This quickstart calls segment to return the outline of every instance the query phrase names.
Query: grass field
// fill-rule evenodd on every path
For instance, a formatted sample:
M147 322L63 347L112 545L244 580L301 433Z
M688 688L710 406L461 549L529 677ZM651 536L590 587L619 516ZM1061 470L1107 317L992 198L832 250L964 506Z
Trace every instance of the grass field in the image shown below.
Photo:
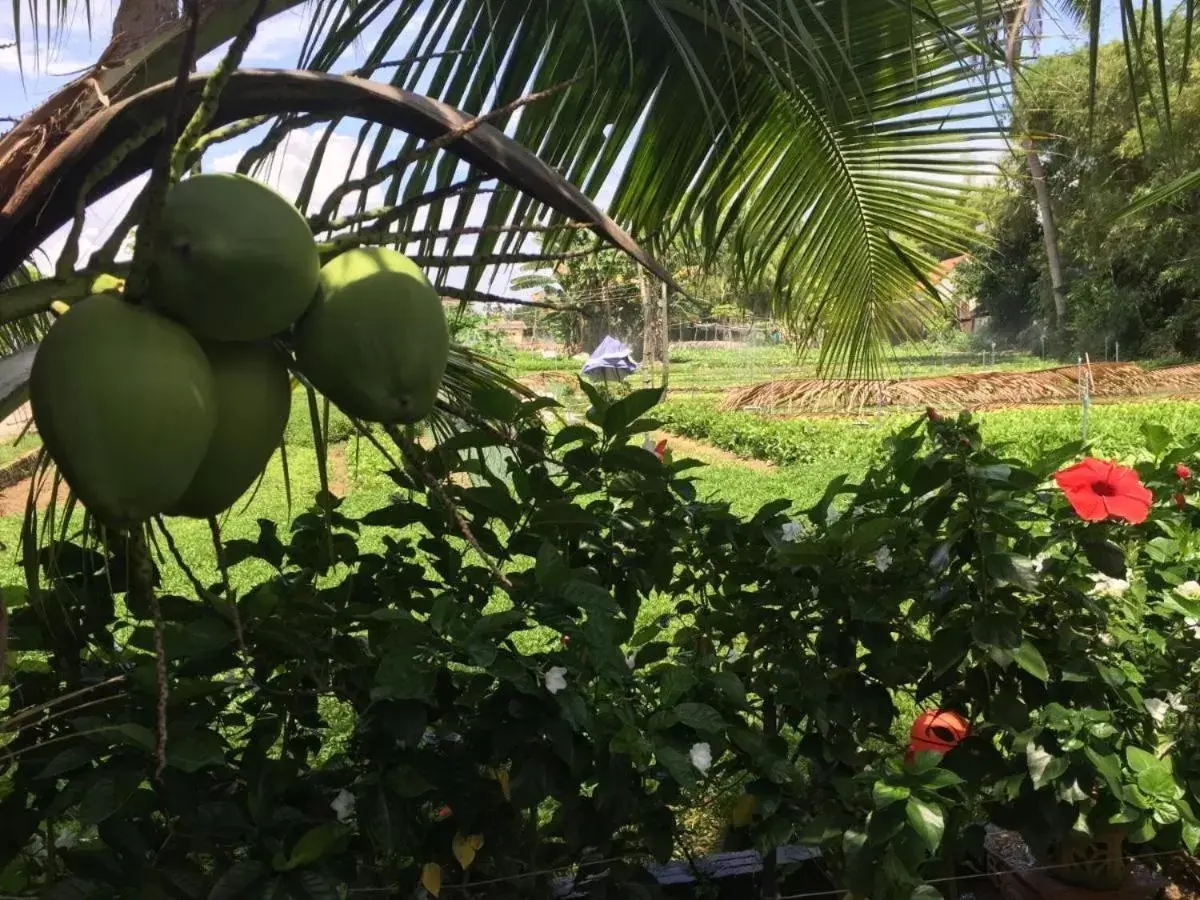
M781 345L710 349L691 346L671 349L670 372L670 389L685 392L712 392L774 379L814 377L817 371L815 355L800 356L794 349ZM913 344L896 347L882 376L900 378L954 374L986 368L990 370L1023 371L1055 365L1033 355L1000 354L993 365L989 353L986 366L981 355L942 349L936 345ZM537 354L516 350L506 362L514 376L520 377L540 372L579 373L582 363L581 359L567 358L546 359ZM636 384L643 378L636 374L632 380Z

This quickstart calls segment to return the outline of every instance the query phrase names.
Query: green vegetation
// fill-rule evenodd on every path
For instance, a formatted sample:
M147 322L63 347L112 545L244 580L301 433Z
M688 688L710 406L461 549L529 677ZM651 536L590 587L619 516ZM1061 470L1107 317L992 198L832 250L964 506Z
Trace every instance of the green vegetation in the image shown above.
M703 478L717 489L729 486L728 500L746 496L761 497L777 487L779 495L810 504L820 497L829 481L840 474L856 478L881 456L886 440L913 422L915 412L854 419L848 417L808 418L770 417L748 412L720 412L704 400L669 400L656 413L667 430L701 440L744 457L766 460L783 468L760 485L761 474L747 473L743 478L709 473ZM1200 402L1161 402L1157 403L1093 405L1089 411L1088 434L1093 454L1131 461L1143 454L1142 428L1147 425L1162 425L1183 439L1200 438ZM997 449L1026 462L1081 437L1081 410L1075 407L1046 407L986 412L977 416L983 434Z
M1088 351L1094 359L1111 358L1118 342L1121 356L1200 356L1200 257L1194 252L1200 214L1194 187L1174 200L1124 215L1126 207L1200 166L1200 143L1194 139L1200 120L1200 64L1192 53L1188 74L1182 68L1189 42L1181 16L1167 22L1161 49L1165 50L1165 74L1170 81L1170 127L1165 127L1158 83L1149 70L1140 69L1134 82L1140 95L1135 105L1130 89L1125 48L1118 42L1099 47L1093 107L1090 55L1086 49L1039 59L1024 71L1018 109L1031 132L1044 136L1039 145L1067 276L1068 328L1058 335L1047 325L1052 319L1051 291L1036 196L1020 156L1003 162L1000 182L978 191L993 244L955 272L956 287L962 297L977 296L994 336L1003 343L1037 349L1044 334L1053 351L1069 355Z

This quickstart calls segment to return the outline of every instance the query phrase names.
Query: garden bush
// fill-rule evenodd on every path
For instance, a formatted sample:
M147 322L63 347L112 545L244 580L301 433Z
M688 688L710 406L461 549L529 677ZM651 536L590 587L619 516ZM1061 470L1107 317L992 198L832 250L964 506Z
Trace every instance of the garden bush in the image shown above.
M989 448L970 419L925 418L896 431L862 479L839 478L806 510L776 501L749 518L697 499L686 462L642 450L658 393L638 390L614 402L589 386L589 422L558 428L545 397L523 403L505 393L476 394L474 424L430 450L398 446L392 500L356 517L326 493L285 528L264 519L257 539L224 542L223 566L268 565L273 574L234 596L220 584L143 600L128 587L125 543L111 535L106 545L59 522L29 565L29 585L4 588L8 639L6 750L0 771L0 892L63 897L327 898L362 895L549 896L557 872L591 896L654 896L646 862L694 852L684 826L696 797L732 796L730 829L761 850L796 840L820 846L840 887L874 899L940 896L935 883L980 849L979 817L1018 827L1039 854L1069 835L1120 827L1129 847L1194 847L1200 830L1188 800L1200 775L1194 737L1200 612L1192 445L1178 446L1165 427L1147 426L1137 473L1104 466L1067 500L1052 478L1081 454L1075 443L1026 463ZM971 732L946 754L905 754L914 712L938 706L961 714ZM502 446L506 472L480 459ZM166 666L154 663L160 634Z

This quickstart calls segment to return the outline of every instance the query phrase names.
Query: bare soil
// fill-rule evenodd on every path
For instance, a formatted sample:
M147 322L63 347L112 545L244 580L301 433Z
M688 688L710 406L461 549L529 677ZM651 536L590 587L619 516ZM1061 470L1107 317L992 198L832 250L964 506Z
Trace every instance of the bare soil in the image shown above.
M777 468L774 464L761 460L744 458L708 444L664 431L654 432L654 440L657 441L665 438L668 442L668 447L676 458L684 457L696 459L709 464L736 465L760 472L771 472Z

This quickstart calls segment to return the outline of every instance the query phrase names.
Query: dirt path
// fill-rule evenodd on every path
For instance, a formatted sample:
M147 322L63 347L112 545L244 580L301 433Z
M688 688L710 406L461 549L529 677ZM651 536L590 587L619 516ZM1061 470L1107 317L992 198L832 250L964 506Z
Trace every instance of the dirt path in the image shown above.
M759 472L774 472L777 467L772 463L761 460L744 458L706 443L663 431L654 432L654 440L667 439L669 447L676 458L683 457L693 458L706 463L724 465L735 465Z

